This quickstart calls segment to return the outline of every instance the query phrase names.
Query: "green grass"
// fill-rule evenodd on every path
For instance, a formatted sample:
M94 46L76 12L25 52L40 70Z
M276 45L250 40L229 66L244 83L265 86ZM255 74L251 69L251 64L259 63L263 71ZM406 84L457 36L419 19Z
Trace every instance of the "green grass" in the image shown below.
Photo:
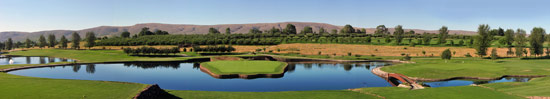
M546 60L520 60L516 58L506 59L493 60L476 58L454 58L446 62L439 58L430 58L418 59L412 58L415 63L411 64L399 64L394 66L390 66L382 68L382 70L387 72L400 73L412 77L428 78L439 79L464 76L475 77L488 77L492 78L496 77L500 77L504 75L550 75L550 66L547 65L550 64L550 61Z
M12 75L4 73L0 73L0 97L7 99L84 99L82 98L91 99L127 99L131 98L137 94L140 90L146 87L146 84L128 83L117 82L97 81L75 80L52 79L42 78L28 77Z
M550 97L550 77L546 77L544 78L537 78L533 79L528 82L511 82L497 83L485 84L483 85L489 87L493 88L498 91L515 94L515 95L526 96L543 96Z
M396 59L400 59L403 57L395 56L378 56L362 55L358 56L354 55L350 56L336 56L328 55L330 56L324 55L305 55L293 53L276 53L278 54L272 53L264 53L267 54L276 55L285 58L304 58L321 59L327 59L344 60L387 60Z
M172 90L168 90L168 92L174 95L184 99L381 99L374 96L352 91L342 90L338 90L316 91L295 91L273 92L231 92L209 91L190 91Z
M284 68L288 65L286 63L275 61L212 61L214 62L209 62L201 63L201 66L203 66L212 72L216 74L279 74L284 72Z
M388 99L519 99L523 97L515 96L511 95L500 92L485 88L472 86L459 86L457 87L448 87L430 88L418 90L410 90L405 88L393 87L386 87L364 88L360 88L362 92L367 92L373 94L379 95L387 98Z
M45 56L54 57L65 58L74 59L78 60L79 63L92 62L98 62L129 61L169 61L184 60L189 59L194 57L173 57L159 58L143 57L131 56L127 55L123 52L118 50L74 50L52 49L34 49L36 50L20 51L12 52L7 55L11 55L32 56Z

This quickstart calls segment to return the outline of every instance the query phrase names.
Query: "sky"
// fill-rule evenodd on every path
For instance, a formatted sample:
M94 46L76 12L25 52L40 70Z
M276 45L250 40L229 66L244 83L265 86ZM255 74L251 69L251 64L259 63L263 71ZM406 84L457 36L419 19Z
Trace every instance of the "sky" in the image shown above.
M342 26L348 24L357 27L373 28L379 25L386 25L386 27L392 27L399 25L409 29L417 29L436 30L445 25L452 30L468 30L475 31L480 24L488 24L493 28L515 29L520 28L530 30L534 27L550 28L550 0L0 0L0 31L15 31L32 32L46 30L77 30L101 26L128 26L140 23L194 24L201 25L258 23L287 22L315 22L332 24Z

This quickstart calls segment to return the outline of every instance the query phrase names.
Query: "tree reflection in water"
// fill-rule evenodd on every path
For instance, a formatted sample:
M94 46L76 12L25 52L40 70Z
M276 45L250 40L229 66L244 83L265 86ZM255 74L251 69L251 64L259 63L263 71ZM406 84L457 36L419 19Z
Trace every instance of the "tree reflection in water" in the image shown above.
M198 69L196 70L200 69L200 63L193 63L193 69Z
M165 62L161 63L124 63L124 66L129 67L137 67L145 69L151 69L160 67L167 68L171 68L176 69L180 68L180 63L178 62Z
M86 72L91 74L95 73L95 64L87 64L86 68Z
M74 65L73 66L73 72L75 72L75 73L79 71L81 67L81 65L76 64Z

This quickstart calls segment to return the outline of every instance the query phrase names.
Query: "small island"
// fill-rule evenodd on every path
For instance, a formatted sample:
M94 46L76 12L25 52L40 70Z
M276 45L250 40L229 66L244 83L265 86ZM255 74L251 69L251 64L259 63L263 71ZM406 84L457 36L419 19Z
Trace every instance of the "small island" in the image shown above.
M275 61L253 61L245 60L235 61L221 60L217 60L219 61L214 61L202 63L200 69L204 72L212 76L213 77L222 79L229 78L241 78L245 79L262 78L279 78L283 76L285 71L286 66L287 68L287 63Z

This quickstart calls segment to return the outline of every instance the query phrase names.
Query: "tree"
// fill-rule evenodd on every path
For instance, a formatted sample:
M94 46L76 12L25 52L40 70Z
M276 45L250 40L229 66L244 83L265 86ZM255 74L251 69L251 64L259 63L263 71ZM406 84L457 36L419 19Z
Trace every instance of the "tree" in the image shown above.
M159 29L155 30L155 32L151 35L166 35L170 34L166 31L158 30Z
M399 25L395 27L395 28L394 35L393 33L395 40L396 38L396 44L399 45L402 41L404 33L404 30L403 30L401 25Z
M147 27L143 27L139 33L138 34L139 36L152 35L154 34L150 31L149 32L149 28Z
M320 29L319 27L319 34L323 34L328 33L322 26Z
M439 29L439 34L438 38L439 38L438 44L445 44L446 43L446 39L448 36L448 31L449 33L448 28L449 27L443 26Z
M292 24L287 24L285 29L283 29L283 33L288 34L296 34L297 32L296 31L296 27Z
M39 48L45 48L43 47L47 46L47 42L45 37L42 35L39 37Z
M67 42L68 44L68 41L64 35L63 35L60 40L60 45L61 43L60 48L66 49L68 47Z
M209 31L208 34L220 34L220 32L216 29L211 27L210 29L209 27Z
M445 60L450 60L452 56L450 49L447 49L443 51L441 55L441 58Z
M49 35L48 36L48 45L49 43L48 48L53 47L51 48L55 47L57 41L56 40L55 35L51 34Z
M339 32L335 29L332 29L331 32L331 34L337 34Z
M231 34L231 30L229 27L227 29L226 27L225 34Z
M528 37L530 38L529 43L531 46L531 48L530 48L533 54L534 52L535 56L540 55L544 54L543 53L543 44L545 40L544 37L545 33L546 34L544 29L539 27L535 27L531 32L531 35Z
M260 34L263 32L257 28L253 28L249 30L249 33L254 34Z
M506 46L508 48L507 55L512 55L513 53L512 49L512 45L514 41L514 30L512 29L507 29L504 34Z
M489 32L490 28L487 24L483 24L478 27L478 34L474 42L474 47L476 50L476 54L481 57L487 55L487 50L490 45L490 37Z
M389 34L389 32L387 28L386 29L385 25L380 25L376 27L375 35L382 35Z
M81 39L80 35L76 32L75 31L72 35L73 40L72 41L72 46L70 46L74 49L79 49L80 47L80 43Z
M90 48L95 46L95 39L96 41L95 33L93 32L87 32L86 35L86 39L85 39L87 43L86 42L85 47L88 47L88 49L92 49Z
M490 56L492 60L496 60L498 57L496 48L493 48L491 52L491 55Z
M340 33L355 33L355 29L350 25L348 24L344 26L340 31Z
M313 31L312 27L308 26L305 26L301 32L302 33L313 33Z
M527 41L526 37L526 33L525 30L519 29L518 28L515 36L514 41L516 43L516 47L515 48L516 52L515 53L517 57L522 57L525 50L524 47L525 49L526 44L525 44Z
M126 31L125 31L121 33L121 37L125 38L129 38L130 36L130 32Z
M28 37L25 42L25 48L31 48L32 46L32 42Z
M281 33L281 30L278 28L273 27L267 32L270 33L274 34L277 33Z
M11 38L7 38L9 39L5 42L5 49L7 50L11 50L15 47L14 46L13 42Z

